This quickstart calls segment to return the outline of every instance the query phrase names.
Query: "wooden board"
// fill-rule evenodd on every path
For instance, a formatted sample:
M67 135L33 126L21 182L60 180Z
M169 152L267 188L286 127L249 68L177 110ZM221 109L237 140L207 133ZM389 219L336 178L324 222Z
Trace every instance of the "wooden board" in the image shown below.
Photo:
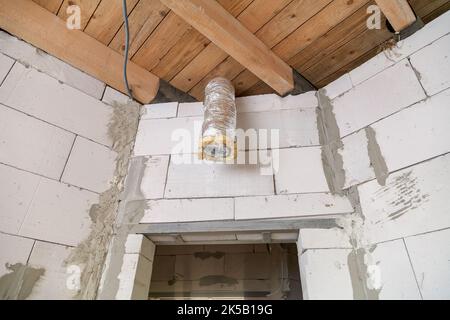
M375 0L375 1L389 21L395 30L395 31L399 32L405 29L409 26L416 21L416 17L409 4L407 0Z
M306 71L317 87L324 86L341 75L369 59L378 52L378 41L360 39L361 34L366 31L366 21L369 15L364 10L371 4L376 4L373 0L214 0L251 33L257 37L281 59L301 73ZM130 57L137 64L167 81L179 89L203 99L204 87L211 78L218 75L230 77L238 95L246 95L256 93L273 93L273 89L264 84L257 76L195 29L172 12L159 0L127 0L130 26ZM124 48L124 33L121 0L32 0L59 17L65 22L67 16L65 10L69 4L79 5L82 13L82 27L94 38L122 55ZM450 0L407 0L415 13L427 23L450 9ZM345 59L336 67L331 63L336 55ZM333 67L329 69L317 67L320 64ZM352 48L344 55L342 50ZM358 46L357 40L364 41Z
M125 92L122 74L122 67L123 59L121 55L81 31L67 29L64 21L33 2L26 0L0 0L0 27L14 35L82 70L118 90ZM159 87L159 79L155 76L134 63L130 63L128 73L130 85L136 99L144 103L148 103L155 97Z
M247 68L282 95L291 91L294 87L292 70L286 63L275 55L257 38L222 7L217 2L205 0L187 0L183 1L169 0L161 0L164 4L174 11L223 50Z

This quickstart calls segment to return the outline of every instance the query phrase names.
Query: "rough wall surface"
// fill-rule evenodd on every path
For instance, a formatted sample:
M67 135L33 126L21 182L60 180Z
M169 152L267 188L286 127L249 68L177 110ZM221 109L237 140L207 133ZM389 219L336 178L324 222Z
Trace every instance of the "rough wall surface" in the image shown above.
M337 142L334 151L343 160L331 171L342 170L344 177L344 186L355 208L355 213L337 221L343 228L335 231L313 230L300 230L299 249L303 251L300 260L304 295L311 299L450 299L450 246L450 217L449 213L450 175L450 71L450 13L446 13L409 38L397 44L396 48L382 53L323 89L321 93L328 98L334 121L340 131L332 136Z
M52 299L95 298L115 216L121 182L125 176L130 150L129 143L133 142L139 114L138 106L124 106L118 107L117 103L127 103L123 96L112 90L99 81L39 50L5 33L0 31L0 239L0 299Z

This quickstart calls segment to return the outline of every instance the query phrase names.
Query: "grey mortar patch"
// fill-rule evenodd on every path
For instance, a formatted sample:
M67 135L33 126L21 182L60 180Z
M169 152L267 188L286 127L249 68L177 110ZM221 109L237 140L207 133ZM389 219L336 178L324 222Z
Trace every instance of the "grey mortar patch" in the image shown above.
M147 202L144 197L140 189L141 182L146 168L149 157L136 157L131 159L125 186L121 196L122 200L119 207L116 222L115 234L112 240L108 258L109 260L108 266L104 273L104 277L103 286L98 299L105 299L109 300L114 299L119 288L119 276L121 271L125 252L125 244L128 236L132 231L135 224L139 223L148 208Z
M384 186L386 185L386 181L389 176L389 171L387 165L383 156L379 145L376 138L376 133L374 129L370 126L365 128L365 132L367 137L368 143L367 147L371 166L373 167L377 180L380 185Z
M359 195L357 187L352 187L346 191L346 195L351 203L354 210L353 214L337 219L336 222L344 231L349 236L352 249L347 258L347 262L351 279L354 299L359 300L363 300L367 299L372 300L378 300L381 289L373 289L369 287L368 282L369 278L368 267L368 261L375 247L368 243L364 236L364 228L365 218L362 212Z
M317 93L317 95L319 106L316 110L319 139L321 146L322 152L321 154L323 167L328 186L332 194L337 194L342 195L345 182L345 171L343 167L343 159L338 150L344 147L340 136L340 132L333 110L333 106L331 101L327 95L325 89L320 89Z
M136 134L139 120L140 107L137 103L132 102L125 104L113 103L113 113L108 126L108 135L113 142L112 148L117 154L115 171L112 186L106 191L99 195L99 203L92 206L89 214L93 222L91 225L91 231L88 237L77 246L69 257L65 262L66 265L77 265L82 267L82 272L80 282L80 289L75 298L92 300L96 298L102 275L103 268L111 241L115 231L114 226L119 205L120 195L123 189L125 179L128 169L128 165Z
M13 265L6 264L6 268L12 272L3 275L0 279L0 300L25 300L31 293L34 287L37 282L45 273L45 269L41 268L33 268L29 266L18 263Z

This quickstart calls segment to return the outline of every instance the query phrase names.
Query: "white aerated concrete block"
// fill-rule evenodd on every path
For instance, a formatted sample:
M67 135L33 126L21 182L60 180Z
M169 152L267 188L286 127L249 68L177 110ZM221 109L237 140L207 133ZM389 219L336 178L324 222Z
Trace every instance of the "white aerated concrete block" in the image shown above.
M123 257L123 262L120 273L118 277L119 281L119 288L116 295L116 300L147 300L149 291L153 266L152 262L148 260L143 256L138 254L125 254Z
M353 293L352 281L348 264L348 257L351 252L349 249L328 249L324 250L308 250L299 256L300 273L303 295L304 300L351 300L354 298Z
M74 187L70 187L64 184L43 178L42 177L27 214L18 234L20 235L45 241L72 246L76 246L87 237L90 231L91 222L90 211L91 207L99 201L97 194L87 191L80 190Z
M410 57L410 62L417 72L421 83L429 96L433 95L445 89L450 87L450 35L447 35L428 46L422 49Z
M329 191L322 165L321 152L321 147L307 147L305 148L301 148L283 149L279 150L279 169L275 176L276 188L277 194L313 193L314 192L329 192Z
M102 101L107 104L111 105L118 104L127 104L130 100L130 98L126 95L119 91L108 86L107 86L103 95Z
M34 240L15 236L7 235L0 232L0 277L12 271L7 269L6 265L10 265L19 264L26 265L27 261L32 249L34 244Z
M222 241L236 241L237 239L236 235L234 234L224 234L216 232L214 233L204 234L200 235L196 235L186 234L182 235L183 240L186 242L201 242Z
M421 49L445 35L449 33L450 27L450 14L447 12L429 23L425 25L425 27L406 39L397 43L396 47L382 52L376 56L350 72L350 76L352 81L355 86L363 82L381 72L391 66L395 63L406 58Z
M333 248L338 249L351 249L352 247L349 236L343 229L335 228L330 229L300 229L298 243L298 247L301 251L311 249L329 249Z
M369 125L425 98L426 96L411 66L408 61L402 61L394 66L385 70L381 73L367 81L359 85L333 101L333 109L340 132L341 136L345 136Z
M394 241L378 244L371 253L368 253L365 259L368 266L368 272L370 272L369 280L372 286L379 291L379 300L420 300L421 298L405 245L402 239Z
M203 122L203 118L195 117L189 117L185 118L160 119L144 120L140 120L134 150L134 156L163 155L198 152L198 146L201 134L201 130Z
M163 103L144 105L143 107L143 111L141 116L141 120L155 119L162 118L172 118L177 116L178 102L172 102L168 103Z
M225 164L201 162L202 163L185 163L186 157L174 155L171 158L166 185L165 198L192 198L215 197L247 196L260 195L274 195L273 175L264 174L265 171L271 171L270 164L268 170L266 165L260 164Z
M13 65L15 61L12 59L2 54L0 54L0 84L1 84L9 72Z
M317 98L315 95L315 91L311 91L300 95L294 96L290 95L283 98L275 94L270 94L242 97L236 98L237 113L249 113L269 111L273 111L302 108L314 108L318 106Z
M99 100L101 99L105 87L104 83L81 71L33 46L10 35L0 30L0 51L25 65L29 65L59 80L74 88L75 88Z
M45 242L37 241L30 256L29 265L34 268L41 268L46 271L36 283L29 297L32 300L69 300L74 299L78 291L77 288L79 277L81 274L83 266L73 265L66 265L66 262L72 252L73 249L68 247Z
M13 234L17 234L24 219L27 213L41 178L39 176L0 164L0 231Z
M145 199L160 199L164 197L164 193L167 174L169 163L169 156L151 156L146 161L146 165L143 176L141 181L140 190Z
M446 155L391 174L386 183L385 187L380 186L376 180L366 183L358 187L362 210L365 217L364 232L368 242L375 243L391 240L450 227L450 221L448 213L450 209L450 201L448 200L450 192L450 155Z
M70 152L71 147L74 141L75 135L51 125L4 106L0 104L0 162L6 164L51 178L59 180Z
M140 254L150 261L153 262L154 258L156 247L146 236L139 234L130 234L127 238L125 245L125 254Z
M349 72L350 79L354 86L356 86L367 80L395 64L395 60L391 56L395 56L395 49L393 52L388 50L380 53L363 64L354 69Z
M353 212L353 208L348 199L344 197L334 196L330 194L318 194L283 195L259 197L244 197L235 199L235 212L237 220L266 219L304 217L322 216L333 216Z
M267 141L259 141L258 146L247 146L247 149L283 148L301 146L310 146L319 145L319 139L317 127L317 117L315 109L311 108L302 109L298 108L296 109L267 112L249 113L239 114L237 118L237 128L245 131L250 133L254 132L256 135L262 130L267 130ZM280 139L274 139L271 135L274 130Z
M411 55L417 51L445 35L449 33L450 27L450 12L446 12L439 17L427 24L420 30L411 36L397 44L397 48L392 56L392 57L396 62L406 57Z
M435 299L446 300L450 299L450 229L440 231L411 237L405 239L412 265L416 274L420 290L424 299L430 300Z
M422 102L404 110L377 123L372 126L376 133L376 138L388 168L391 172L440 155L450 152L450 136L449 129L450 109L450 90L445 91Z
M144 216L140 222L141 223L166 223L189 222L209 221L232 220L234 219L233 199L182 199L178 200L162 200L148 201Z
M93 140L102 144L109 145L113 144L108 134L108 126L112 113L112 108L101 102L73 88L63 84L52 78L31 68L27 68L20 64L15 64L10 73L3 84L0 88L0 102L8 106L82 136Z
M347 73L342 76L336 80L324 87L326 94L330 99L333 99L350 90L353 86L352 82L348 73Z
M191 102L189 103L180 103L178 107L178 112L177 116L180 117L196 117L203 116L204 114L204 109L203 102Z
M109 189L113 181L116 164L117 153L106 147L78 136L73 147L68 161L62 177L62 182L95 192L101 193Z
M342 156L343 164L343 168L345 172L345 180L344 189L367 181L375 178L375 173L370 160L368 150L368 139L365 130L361 130L342 139L343 147L337 151Z

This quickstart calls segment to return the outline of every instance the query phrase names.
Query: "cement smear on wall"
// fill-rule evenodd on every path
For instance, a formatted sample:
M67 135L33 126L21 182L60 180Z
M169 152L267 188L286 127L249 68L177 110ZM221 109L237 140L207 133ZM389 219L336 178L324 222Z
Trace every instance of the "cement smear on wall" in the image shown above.
M31 293L36 283L45 273L45 269L38 269L27 266L19 263L12 265L6 264L6 268L12 272L3 275L0 279L0 300L23 300L27 298Z
M119 197L123 189L125 179L128 169L128 165L136 134L139 120L140 107L137 103L131 102L127 104L113 104L113 115L109 124L108 134L113 142L112 148L117 154L114 178L111 188L100 195L100 200L98 204L93 205L90 211L90 215L92 222L90 235L76 248L66 262L66 265L76 265L81 267L82 271L80 283L80 290L75 298L84 299L95 299L96 297L105 260L112 237L114 233L114 225L119 205Z

